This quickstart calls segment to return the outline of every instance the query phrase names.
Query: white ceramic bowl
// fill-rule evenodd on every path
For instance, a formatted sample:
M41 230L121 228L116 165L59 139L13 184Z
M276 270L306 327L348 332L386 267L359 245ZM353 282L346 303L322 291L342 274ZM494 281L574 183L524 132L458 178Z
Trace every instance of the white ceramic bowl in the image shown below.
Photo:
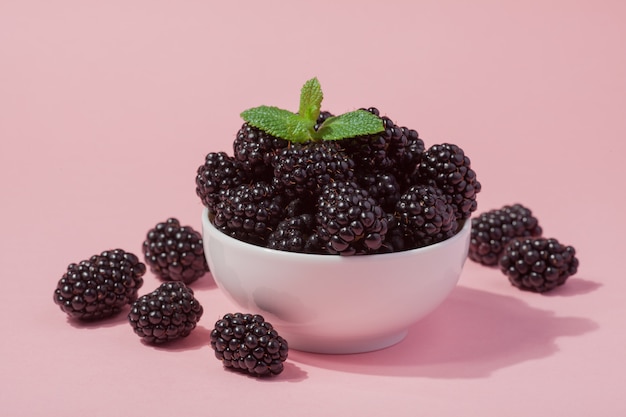
M467 220L460 232L448 240L426 247L397 253L353 256L303 254L279 251L252 245L232 238L217 230L210 222L206 207L202 216L204 249L210 269L218 287L245 313L257 313L263 315L289 343L289 348L310 352L342 354L372 351L396 344L406 336L409 327L436 308L449 294L458 282L468 251L471 223Z

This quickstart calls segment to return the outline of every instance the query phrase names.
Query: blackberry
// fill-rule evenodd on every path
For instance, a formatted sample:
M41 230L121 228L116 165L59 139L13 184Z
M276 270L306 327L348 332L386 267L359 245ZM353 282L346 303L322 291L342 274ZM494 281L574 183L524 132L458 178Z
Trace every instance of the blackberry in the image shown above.
M393 161L387 153L390 143L396 132L396 127L390 119L386 117L381 117L385 130L380 133L349 138L341 140L342 144L350 156L355 162L358 171L363 172L370 172L378 170L387 170L393 166ZM373 107L366 110L375 115L380 117L378 109Z
M318 117L314 126L314 131L318 131L324 121L331 117L335 117L334 116L331 112L327 111L320 111L320 113Z
M404 228L400 226L399 219L392 213L386 213L387 221L387 232L381 246L376 253L389 253L398 252L414 248L414 244L408 241L404 231Z
M286 201L284 196L276 193L273 186L263 181L259 181L252 184L246 184L226 190L222 195L220 201L216 206L213 222L218 229L234 238L253 244L264 246L267 237L284 217Z
M382 172L373 172L371 173L364 173L357 177L357 182L368 192L371 197L375 199L385 212L393 212L394 208L402 193L401 187L395 176L393 174Z
M260 377L280 374L284 368L284 363L288 356L288 342L280 336L270 323L265 321L262 315L235 313L225 315L216 322L210 336L210 344L217 358L222 361L223 365L227 368L244 372Z
M160 222L148 232L142 247L145 261L153 273L163 280L183 281L188 284L203 276L209 270L204 253L202 235L189 226L181 226L179 221L175 218L169 218L164 222Z
M198 167L196 178L196 193L201 200L203 205L209 208L210 212L214 211L215 206L219 201L220 192L248 182L248 178L244 171L242 166L235 159L224 152L212 152L206 155L204 164Z
M415 130L396 125L388 116L380 116L379 110L373 106L365 110L379 117L383 123L384 131L380 133L345 139L342 142L348 153L355 161L357 171L362 172L384 171L394 174L398 180L405 179L400 174L413 172L424 150L424 144Z
M405 235L405 240L409 241L409 247L419 247L429 245L447 239L456 233L458 224L452 206L447 201L441 190L432 186L422 185L414 185L409 188L400 198L396 205L395 215Z
M271 161L275 153L280 149L288 146L289 141L275 137L261 130L246 123L244 123L238 132L233 143L234 158L241 163L244 170L258 180L262 179L268 181L272 175Z
M514 204L482 213L478 217L472 218L471 237L468 256L472 260L481 264L491 266L497 265L500 255L509 241L515 238L526 237L541 237L542 231L537 218L532 215L532 211L520 204Z
M423 183L442 189L448 201L455 209L455 214L458 220L467 219L477 209L476 195L481 189L481 184L477 179L469 158L460 147L454 144L444 143L434 145L427 149L421 157L421 161L417 169L417 178L412 182L417 183Z
M115 249L102 252L78 263L71 263L58 283L54 293L54 302L66 313L71 317L86 320L106 318L120 312L123 307L137 299L137 293L143 284L143 276L146 271L146 265L140 262L137 256L121 249Z
M292 198L311 198L317 196L322 187L332 181L340 181L351 180L354 175L354 161L347 156L345 152L337 141L324 141L320 142L295 143L277 153L272 162L274 168L273 175L273 183L278 191Z
M508 243L499 261L500 269L508 278L512 285L520 289L542 293L564 284L568 278L576 273L579 263L573 247L564 245L552 238L532 237L514 239Z
M394 164L390 170L396 177L402 188L405 189L409 187L411 179L411 175L413 174L420 162L425 149L425 145L423 141L419 136L417 130L401 127L403 134L406 139L404 142L403 151L394 155L394 153L391 154L394 160Z
M293 252L304 253L323 253L322 246L319 237L315 231L314 217L310 214L302 214L297 216L288 218L280 222L275 230L268 236L267 243L267 247L271 249Z
M194 296L193 290L180 281L172 281L163 283L152 292L142 296L134 302L128 315L129 322L135 333L145 341L149 343L158 344L188 336L196 326L203 313L203 308L199 302Z
M321 240L326 246L326 250L332 254L350 255L371 253L377 251L382 245L384 237L387 231L387 218L383 210L371 196L356 183L350 181L344 182L340 181L331 183L324 187L318 201L318 210L316 214L317 230Z

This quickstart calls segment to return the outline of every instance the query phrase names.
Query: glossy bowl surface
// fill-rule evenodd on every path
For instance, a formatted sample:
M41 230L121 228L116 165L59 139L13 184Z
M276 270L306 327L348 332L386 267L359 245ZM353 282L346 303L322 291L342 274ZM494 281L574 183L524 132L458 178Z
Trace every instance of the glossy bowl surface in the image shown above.
M261 313L288 342L291 349L313 352L339 354L365 352L384 348L399 342L406 336L409 327L435 309L449 294L458 282L468 251L471 224L468 220L456 235L446 241L422 248L396 253L357 256L317 255L278 251L248 244L230 237L216 229L210 222L206 207L202 215L204 249L210 269L218 287L245 313Z

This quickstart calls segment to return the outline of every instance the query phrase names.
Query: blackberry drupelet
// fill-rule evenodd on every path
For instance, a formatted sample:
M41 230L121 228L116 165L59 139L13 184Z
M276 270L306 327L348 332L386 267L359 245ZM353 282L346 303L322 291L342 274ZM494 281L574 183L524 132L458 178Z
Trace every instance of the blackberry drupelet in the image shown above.
M575 255L575 249L571 246L564 245L552 238L528 237L515 239L508 243L499 261L500 269L508 278L512 285L520 289L530 291L542 293L564 284L568 278L576 273L580 262Z
M201 200L204 206L208 207L211 213L214 211L215 206L219 201L219 197L221 192L228 189L233 188L244 183L248 182L248 177L243 170L243 166L225 152L211 152L206 155L204 164L198 167L196 178L196 193Z
M296 143L279 151L274 157L272 163L273 169L273 184L279 193L283 193L290 198L313 198L318 195L322 187L332 181L340 181L351 180L354 175L354 162L345 152L337 141L324 141L320 142Z
M142 296L134 302L128 315L129 322L135 333L145 341L154 344L159 344L188 336L195 328L203 313L203 308L194 295L193 290L180 281L171 281L163 283L152 292Z
M189 226L181 226L179 221L175 218L170 218L163 222L159 222L154 228L150 229L143 243L142 248L146 264L150 267L151 271L162 280L182 281L189 284L204 275L209 270L204 253L202 235Z
M387 229L387 216L380 206L367 192L354 182L350 181L345 182L340 181L331 183L324 187L318 200L316 218L318 235L329 253L345 255L365 254L376 252L382 245Z
M234 158L241 163L244 170L257 180L264 180L269 181L272 175L271 161L276 152L280 149L288 146L289 141L275 137L261 130L246 123L244 123L238 132L233 143Z
M458 224L453 208L447 201L441 190L432 186L424 185L414 185L409 188L400 198L396 205L395 215L405 236L405 240L409 248L421 247L442 241L456 234Z
M145 264L141 263L136 255L121 249L115 249L102 252L78 263L72 263L59 281L54 292L54 302L66 313L71 317L84 320L94 320L108 317L120 312L123 307L137 299L137 293L143 284L143 276L147 270Z
M382 172L372 172L370 173L363 173L357 177L357 181L361 187L367 191L371 197L375 199L385 212L393 212L394 208L402 193L401 186L393 174Z
M445 143L434 145L427 149L422 156L416 172L417 177L413 179L413 184L427 184L442 189L448 201L455 209L455 214L458 220L467 219L477 209L476 195L481 189L481 184L477 179L469 158L460 147L454 144Z
M277 194L273 186L263 181L250 184L245 184L226 190L221 196L220 202L216 205L213 223L218 229L232 237L256 245L265 246L266 238L285 217L285 209L287 202L284 195Z
M471 237L468 256L473 261L489 266L496 266L500 256L507 243L514 238L527 237L541 237L542 231L537 218L533 216L532 211L521 204L514 204L485 212L472 219Z
M297 216L288 218L280 222L275 230L268 236L267 243L268 248L277 250L302 253L323 253L322 244L315 230L314 217L310 214L306 213Z
M259 377L270 376L280 374L284 368L284 363L288 356L288 342L280 336L270 323L266 322L262 316L257 314L249 314L236 313L225 315L216 322L210 336L210 344L217 358L222 361L223 365L227 368L247 373Z

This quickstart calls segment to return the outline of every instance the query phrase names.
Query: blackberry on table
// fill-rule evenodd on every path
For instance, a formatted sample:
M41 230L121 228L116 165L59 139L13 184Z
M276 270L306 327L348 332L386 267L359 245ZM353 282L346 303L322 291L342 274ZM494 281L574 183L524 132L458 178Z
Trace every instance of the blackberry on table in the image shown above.
M146 271L146 266L133 254L120 249L103 251L100 255L93 255L89 259L69 264L67 270L59 281L54 292L54 302L66 313L71 317L84 320L93 320L109 317L120 312L122 308L136 300L138 291L143 285L143 276Z
M206 155L204 164L198 167L195 181L196 183L196 193L201 200L204 206L208 207L212 213L216 205L219 201L220 193L224 191L242 184L248 182L248 177L240 163L236 161L233 157L224 152L211 152Z
M514 238L527 237L539 237L543 233L537 218L533 215L531 210L521 204L506 205L501 208L487 211L472 219L471 237L468 256L472 260L481 264L491 266L497 265L500 256L508 242Z
M216 205L213 223L218 229L232 237L253 244L264 246L267 237L284 217L286 202L285 196L276 192L273 186L263 181L250 184L245 184L227 190L221 195L220 202Z
M408 240L410 247L421 247L442 241L456 234L458 224L453 208L447 201L441 190L432 186L424 185L414 185L409 188L400 198L395 207L395 215L405 236L405 241Z
M340 181L351 180L354 175L354 162L346 153L337 141L323 141L319 142L297 143L279 151L272 160L273 172L273 184L277 190L291 198L311 198L317 196L322 187L332 181Z
M193 290L180 281L169 281L162 284L152 292L139 297L132 305L128 318L130 324L136 334L148 343L159 344L188 336L195 328L203 313L203 307L195 297Z
M243 169L247 172L254 178L258 180L262 179L268 181L272 175L272 169L271 162L273 157L277 151L288 146L289 141L275 137L261 130L246 123L244 123L238 132L233 143L234 158L241 163Z
M520 289L530 291L542 293L553 289L565 283L568 278L576 273L579 265L579 261L576 256L575 249L571 246L567 246L552 238L534 237L514 239L508 243L499 261L500 269L508 278L512 285Z
M444 143L433 145L427 149L422 156L413 183L422 183L440 188L444 193L449 203L453 205L457 219L462 220L467 219L477 209L476 195L481 191L481 183L477 180L475 171L471 167L471 163L469 158L460 147L454 144Z
M142 246L145 261L155 275L163 280L183 281L184 283L189 284L204 275L209 270L204 253L202 235L190 226L182 226L176 218L169 218L164 222L160 222L148 232Z
M216 322L210 336L210 344L215 354L216 358L222 361L223 365L227 368L247 373L259 377L270 376L280 374L284 368L284 363L288 356L288 342L280 336L270 323L265 321L263 316L256 314L233 313L224 315L221 319Z
M340 181L331 183L324 187L318 200L316 218L318 235L326 246L326 250L332 254L350 255L372 253L377 251L382 245L387 229L387 217L383 210L373 198L355 182L349 181L345 182Z

